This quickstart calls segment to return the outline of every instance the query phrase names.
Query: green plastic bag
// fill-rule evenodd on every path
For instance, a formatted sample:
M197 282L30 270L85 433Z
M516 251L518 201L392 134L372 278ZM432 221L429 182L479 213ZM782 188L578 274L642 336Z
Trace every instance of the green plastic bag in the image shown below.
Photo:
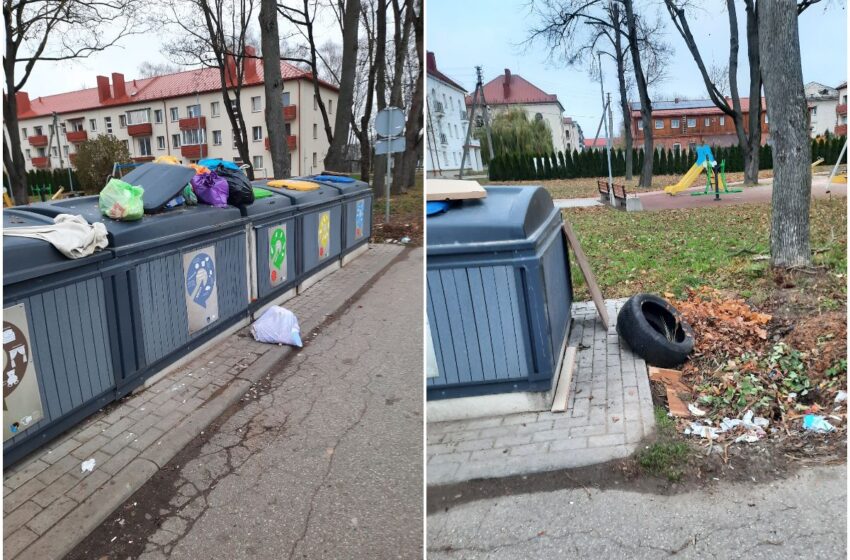
M196 195L193 190L191 184L187 184L182 193L184 199L187 206L193 206L198 204L198 200Z
M272 192L261 188L254 187L253 190L255 200L258 199L274 196Z
M99 194L99 209L104 216L117 220L130 221L141 219L144 215L143 200L144 188L132 185L118 179L112 178Z

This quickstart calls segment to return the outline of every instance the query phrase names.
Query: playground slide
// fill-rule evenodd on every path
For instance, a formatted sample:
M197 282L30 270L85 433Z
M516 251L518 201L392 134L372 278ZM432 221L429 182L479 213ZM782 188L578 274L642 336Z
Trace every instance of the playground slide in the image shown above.
M703 165L695 163L677 184L665 187L664 191L669 194L673 195L690 187L697 178L703 172Z

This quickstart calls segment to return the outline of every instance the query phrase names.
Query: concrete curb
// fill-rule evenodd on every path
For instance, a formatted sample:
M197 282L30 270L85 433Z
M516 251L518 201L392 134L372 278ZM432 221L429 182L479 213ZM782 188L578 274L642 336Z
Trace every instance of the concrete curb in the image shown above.
M21 552L17 559L59 560L66 555L104 521L117 508L137 491L188 444L233 404L243 397L255 382L272 373L280 361L295 351L286 345L270 349L247 369L234 377L218 395L195 410L170 431L167 438L162 438L159 445L150 446L31 545ZM316 308L315 312L300 322L305 341L308 334L320 327L327 317L340 311L350 299L356 295L407 253L402 251L397 253L384 255L376 264L375 270L361 275L353 282L347 285L347 291L324 302Z

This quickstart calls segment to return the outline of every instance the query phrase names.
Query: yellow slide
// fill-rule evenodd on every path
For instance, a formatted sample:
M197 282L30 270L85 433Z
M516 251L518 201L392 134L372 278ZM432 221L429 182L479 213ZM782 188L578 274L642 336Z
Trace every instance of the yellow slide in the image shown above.
M670 195L674 195L690 187L697 178L703 172L703 166L695 163L677 184L665 187L664 191Z

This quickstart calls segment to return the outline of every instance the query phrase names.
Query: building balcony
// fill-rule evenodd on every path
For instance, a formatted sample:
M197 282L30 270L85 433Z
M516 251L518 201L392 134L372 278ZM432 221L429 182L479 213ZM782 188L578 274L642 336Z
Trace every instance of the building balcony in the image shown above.
M468 111L464 110L460 112L460 120L463 122L468 122L469 120L469 118Z
M66 134L67 140L72 143L79 143L87 141L87 131L83 130L77 130L73 131L69 130Z
M845 103L846 104L841 104L837 105L836 109L836 113L839 115L846 115L847 113L847 104Z
M847 124L840 124L842 125L837 125L834 130L835 135L840 136L846 136L847 134Z
M178 122L180 130L202 130L206 128L205 116L200 116L198 117L189 117L181 119L180 118Z
M296 119L297 115L297 109L296 105L288 105L283 107L283 113L285 121L292 121Z
M447 136L443 133L441 133L440 136L440 143L443 145L447 145L448 143Z
M127 126L127 130L128 134L132 137L143 137L152 136L152 123L142 123L140 124L132 124Z
M182 145L180 149L183 157L190 159L199 159L208 155L208 146L205 144L193 144L191 145Z
M293 151L297 150L297 137L294 135L288 135L287 138L287 144L289 151ZM266 136L264 143L266 150L270 150L270 139Z
M151 155L149 156L143 156L133 157L131 158L134 162L139 163L144 163L154 161L155 157Z
M441 117L445 114L445 110L442 102L438 101L437 100L434 104L433 112L436 117Z
M48 143L48 137L45 135L35 135L30 137L29 135L28 140L31 146L36 147L46 147Z
M33 166L34 167L42 169L49 168L50 166L50 158L45 156L43 157L33 157L31 161Z

